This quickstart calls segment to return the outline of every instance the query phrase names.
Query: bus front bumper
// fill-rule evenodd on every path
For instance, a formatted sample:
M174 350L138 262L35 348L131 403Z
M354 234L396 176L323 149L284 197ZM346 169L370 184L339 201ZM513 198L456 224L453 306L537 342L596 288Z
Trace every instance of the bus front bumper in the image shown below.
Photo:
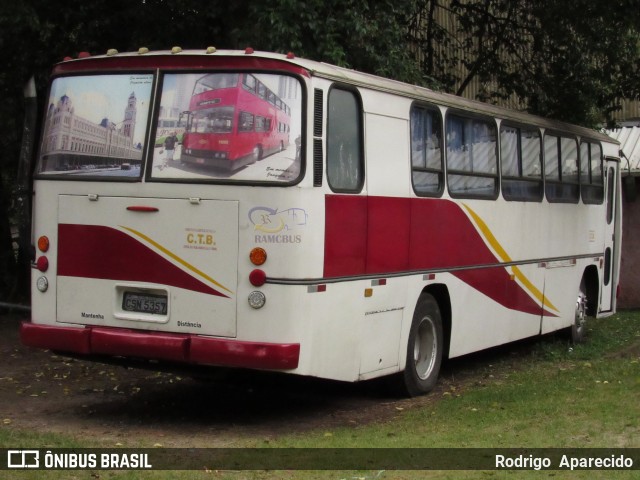
M61 327L22 322L20 332L21 340L24 345L37 348L49 349L57 352L84 355L105 355L170 361L196 364L258 369L281 370L291 370L298 367L300 348L300 344L290 343L283 344L241 341L184 334L143 332L138 330L88 326L83 328Z

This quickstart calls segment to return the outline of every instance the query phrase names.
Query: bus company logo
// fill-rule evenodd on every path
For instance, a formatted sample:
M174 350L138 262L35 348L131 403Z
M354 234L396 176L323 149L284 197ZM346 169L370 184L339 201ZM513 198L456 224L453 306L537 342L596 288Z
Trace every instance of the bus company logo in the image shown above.
M308 215L304 209L300 208L290 208L281 210L263 206L259 206L251 209L248 214L250 222L254 225L255 237L255 243L297 244L302 242L302 234L289 233L303 228L307 225Z
M31 468L36 469L40 467L40 454L39 450L7 450L7 468L12 469L29 469Z
M185 228L185 242L183 246L185 249L206 250L217 250L217 247L214 230L199 228Z

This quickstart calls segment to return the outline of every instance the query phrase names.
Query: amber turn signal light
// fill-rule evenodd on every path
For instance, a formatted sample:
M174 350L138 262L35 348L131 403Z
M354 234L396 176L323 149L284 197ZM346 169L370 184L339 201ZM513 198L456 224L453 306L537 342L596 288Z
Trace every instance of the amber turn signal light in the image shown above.
M47 252L50 246L50 242L47 236L41 236L40 238L39 236L37 243L38 248L42 253Z
M263 265L267 259L267 253L263 248L257 247L252 249L249 256L251 263L257 266Z

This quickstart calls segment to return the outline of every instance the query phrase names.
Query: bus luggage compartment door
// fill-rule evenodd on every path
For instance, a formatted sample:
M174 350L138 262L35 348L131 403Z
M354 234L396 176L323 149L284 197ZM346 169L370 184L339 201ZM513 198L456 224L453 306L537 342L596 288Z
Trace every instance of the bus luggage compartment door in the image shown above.
M110 197L60 195L59 199L57 279L57 322L63 322L232 337L236 336L236 299L238 239L238 201Z

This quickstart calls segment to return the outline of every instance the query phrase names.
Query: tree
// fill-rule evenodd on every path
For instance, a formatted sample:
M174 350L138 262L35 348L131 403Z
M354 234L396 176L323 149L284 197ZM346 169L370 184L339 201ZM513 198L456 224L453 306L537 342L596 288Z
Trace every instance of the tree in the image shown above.
M246 36L252 45L258 45L263 49L281 52L293 51L296 55L405 81L416 83L424 82L412 51L409 47L409 25L413 18L416 6L416 0L377 1L369 0L310 0L303 2L288 0L267 0L250 4L250 28Z
M621 99L638 97L640 85L633 80L640 58L638 29L640 13L633 1L621 0L605 5L587 0L517 0L427 0L420 3L418 15L421 19L413 33L423 56L421 63L425 74L440 80L443 88L461 96L475 78L483 87L479 94L481 100L498 101L513 96L530 112L593 127L603 122L612 123L611 114L618 108Z

